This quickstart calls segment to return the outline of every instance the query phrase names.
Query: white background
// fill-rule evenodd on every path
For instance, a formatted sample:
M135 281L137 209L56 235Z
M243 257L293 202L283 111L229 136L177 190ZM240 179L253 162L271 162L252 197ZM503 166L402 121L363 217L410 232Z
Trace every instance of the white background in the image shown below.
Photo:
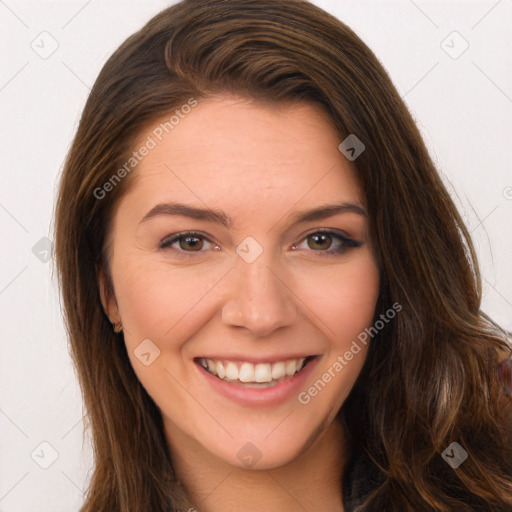
M124 39L170 2L162 1L38 1L0 0L0 37L3 61L0 68L1 158L0 218L3 242L0 279L1 343L0 370L0 512L74 512L80 507L91 462L90 444L82 441L82 403L68 351L55 285L51 275L51 262L42 262L31 250L42 237L51 237L51 221L58 176L89 90L106 59ZM376 53L409 106L425 138L430 151L465 218L476 244L484 276L484 310L507 328L512 330L512 274L509 267L512 250L512 176L510 165L512 134L512 31L512 0L448 1L413 0L379 1L318 0L314 1L352 27ZM58 44L57 50L45 60L32 49L31 44L51 48L51 38L39 35L46 30ZM454 55L465 42L451 33L456 30L470 47L455 60L441 47L441 42ZM52 461L52 448L59 456L47 470L38 466Z

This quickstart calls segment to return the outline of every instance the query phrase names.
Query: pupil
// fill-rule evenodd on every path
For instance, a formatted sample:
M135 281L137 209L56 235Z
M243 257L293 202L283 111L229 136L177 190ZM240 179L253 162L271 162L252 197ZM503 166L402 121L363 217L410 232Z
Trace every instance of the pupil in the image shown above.
M189 246L188 248L196 249L199 247L200 249L200 240L196 237L185 237L183 240L185 244L188 244ZM186 246L185 249L187 249L187 248ZM183 246L181 247L184 248Z
M314 244L321 245L323 240L324 243L325 242L325 241L330 239L331 238L327 235L323 234L318 234L320 235L313 235L312 237L314 241ZM328 247L325 247L325 243L324 246L319 248L328 248L330 244L330 243L326 246Z

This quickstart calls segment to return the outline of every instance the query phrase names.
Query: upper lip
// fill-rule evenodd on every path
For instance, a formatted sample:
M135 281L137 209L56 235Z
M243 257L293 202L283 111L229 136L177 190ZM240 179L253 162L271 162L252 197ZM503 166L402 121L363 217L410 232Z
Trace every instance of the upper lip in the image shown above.
M272 364L278 362L291 360L311 357L315 357L319 354L305 353L296 353L292 354L274 355L266 357L258 356L260 357L252 356L245 356L237 354L229 355L221 354L199 356L193 359L197 360L201 358L214 360L215 361L219 361L248 362L253 364L266 363Z

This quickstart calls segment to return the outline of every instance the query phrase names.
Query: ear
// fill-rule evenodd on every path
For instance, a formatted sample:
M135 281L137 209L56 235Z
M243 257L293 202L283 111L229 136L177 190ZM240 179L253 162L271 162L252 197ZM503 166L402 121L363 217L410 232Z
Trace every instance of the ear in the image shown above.
M99 268L97 272L98 285L99 289L100 297L103 308L111 323L115 324L121 321L111 281L106 275L103 268Z

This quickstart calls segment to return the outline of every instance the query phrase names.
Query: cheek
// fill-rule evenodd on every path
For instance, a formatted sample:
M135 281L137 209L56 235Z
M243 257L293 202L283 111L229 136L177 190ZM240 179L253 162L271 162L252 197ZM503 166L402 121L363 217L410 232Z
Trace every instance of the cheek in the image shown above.
M302 299L307 309L313 311L318 318L316 323L323 326L324 333L331 341L333 345L343 346L354 339L371 324L375 312L375 308L379 293L379 273L373 258L369 252L362 254L345 264L335 265L315 273L314 277L310 274L303 274L299 282L297 295Z
M120 314L123 320L126 343L131 345L147 338L166 341L178 338L185 325L199 321L198 316L202 301L223 275L222 269L217 268L211 269L196 267L171 268L165 261L147 261L134 259L119 262L116 286L116 295Z

